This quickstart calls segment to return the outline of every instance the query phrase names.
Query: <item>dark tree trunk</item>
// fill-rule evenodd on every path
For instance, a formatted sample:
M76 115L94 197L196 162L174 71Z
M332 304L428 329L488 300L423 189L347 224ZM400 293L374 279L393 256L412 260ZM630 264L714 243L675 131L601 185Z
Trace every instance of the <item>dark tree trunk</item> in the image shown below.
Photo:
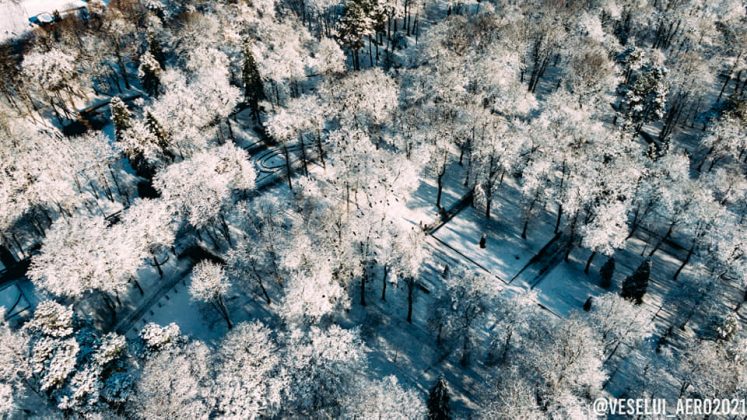
M143 295L144 297L144 291L142 287L136 278L132 277L132 281L139 291L142 297Z
M222 296L219 296L217 300L217 304L220 312L226 322L228 330L229 329L230 331L233 327L233 324L230 318L230 315L224 302Z
M588 274L589 270L593 260L596 255L596 251L593 251L589 257L585 266L584 273L587 274Z
M734 63L729 69L728 73L727 73L725 81L721 89L716 101L717 105L719 103L724 92L728 84L731 80L731 77L733 73L734 69L738 63L740 56L741 58L741 52L737 57L736 61Z
M324 157L324 153L322 145L321 135L318 129L317 132L317 147L320 161L324 169L325 168L326 170L326 165Z
M571 225L570 236L565 254L564 259L565 262L568 262L571 253L574 247L574 243L576 239L576 230L578 215L578 213L576 213L573 218Z
M382 301L386 301L387 280L388 274L388 269L389 269L388 265L384 265L383 270L384 268L382 283L382 290L381 299Z
M467 329L464 333L462 351L462 356L460 360L460 364L463 366L467 366L469 363L469 347L470 343L469 336L469 329L470 328L466 327Z
M443 177L445 173L445 166L439 173L437 179L438 186L437 191L437 198L436 202L437 208L441 209L441 203L443 184Z
M412 324L413 303L414 297L415 281L414 277L407 280L408 292L408 303L407 322Z
M675 225L674 221L673 223L671 223L665 235L657 242L655 246L649 254L649 257L653 256L660 248L663 243L669 238L672 232Z
M157 270L159 275L159 278L163 278L163 276L164 274L160 264L155 254L153 253L151 253L154 265L154 268L155 266Z
M366 289L367 275L368 270L364 265L363 274L361 275L360 292L360 303L363 307L367 306L366 299Z
M560 204L558 206L557 216L555 225L554 229L554 233L558 233L559 228L563 212L563 206L564 205Z
M228 242L229 246L233 247L232 237L231 239L230 231L229 227L222 212L219 213L219 218L221 225L221 230L224 236Z
M288 147L287 146L284 142L283 147L283 151L285 158L286 173L287 177L288 184L290 189L293 190L291 165Z
M696 245L696 241L694 240L691 245L689 249L686 257L675 273L673 277L674 280L677 280L680 274L690 261L695 249Z
M299 138L301 148L302 162L305 176L307 177L309 176L308 167L308 159L307 159L305 143L303 137L303 135L300 135Z

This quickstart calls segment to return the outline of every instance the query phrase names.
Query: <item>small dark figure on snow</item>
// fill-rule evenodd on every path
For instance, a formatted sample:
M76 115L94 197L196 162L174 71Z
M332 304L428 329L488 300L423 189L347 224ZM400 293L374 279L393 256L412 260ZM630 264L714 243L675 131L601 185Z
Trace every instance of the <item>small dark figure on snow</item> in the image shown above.
M486 248L487 234L483 233L479 242L479 244L480 248L484 249Z
M450 268L448 264L445 264L444 267L442 274L443 279L444 278L448 278L450 272Z

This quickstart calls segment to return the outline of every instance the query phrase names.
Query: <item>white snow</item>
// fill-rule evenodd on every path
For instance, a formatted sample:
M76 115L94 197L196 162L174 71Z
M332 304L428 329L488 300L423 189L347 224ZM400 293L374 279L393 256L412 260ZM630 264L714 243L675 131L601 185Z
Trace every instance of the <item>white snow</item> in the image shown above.
M33 27L28 19L42 13L52 13L58 10L61 14L67 11L87 6L85 1L78 0L3 0L0 3L0 42L19 36Z

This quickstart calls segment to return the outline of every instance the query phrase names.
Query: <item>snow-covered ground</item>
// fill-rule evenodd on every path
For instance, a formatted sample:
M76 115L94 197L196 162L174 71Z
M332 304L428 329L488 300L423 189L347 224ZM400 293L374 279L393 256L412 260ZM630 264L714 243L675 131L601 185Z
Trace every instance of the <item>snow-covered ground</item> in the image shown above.
M32 28L29 18L36 16L42 13L51 13L58 11L62 14L67 11L74 10L82 7L86 7L86 2L81 0L2 0L0 3L0 42L20 36Z

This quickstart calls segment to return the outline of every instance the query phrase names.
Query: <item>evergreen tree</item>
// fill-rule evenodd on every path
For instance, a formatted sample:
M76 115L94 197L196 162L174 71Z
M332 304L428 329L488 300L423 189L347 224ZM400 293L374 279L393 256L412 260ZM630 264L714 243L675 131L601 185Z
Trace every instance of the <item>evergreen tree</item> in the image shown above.
M164 69L166 60L164 52L159 41L155 38L151 36L149 39L149 47L148 49L150 53L155 59L158 63L160 68Z
M593 297L589 296L588 298L583 305L583 309L585 312L589 312L591 310L593 303Z
M614 257L610 257L600 269L600 278L601 276L600 287L605 289L609 289L612 284L612 280L615 268L615 261Z
M622 286L621 296L626 299L633 301L637 304L641 304L643 296L646 292L650 275L651 265L650 259L646 259L641 264L636 270L636 271L625 279Z
M173 154L168 150L168 146L170 142L168 134L164 128L157 119L150 111L146 111L145 118L145 125L148 131L153 134L156 138L159 146L162 150L164 154L173 159Z
M430 391L427 405L428 409L428 418L431 420L446 420L451 418L449 403L450 398L447 384L443 377L441 377L436 384L432 387Z
M150 51L146 51L140 58L141 63L138 70L138 75L146 92L152 97L158 97L160 86L160 74L162 69L158 61Z
M115 136L119 142L122 138L122 133L132 126L131 121L132 117L131 113L121 98L115 96L110 100L111 117L115 127Z
M724 341L730 341L738 335L741 329L740 322L735 312L730 312L730 313L717 319L717 324L715 330L717 340Z
M261 77L257 68L257 65L250 47L247 43L244 52L243 79L245 100L252 110L255 120L259 122L259 101L264 99L264 89Z
M371 3L364 0L349 0L345 2L343 15L340 20L339 38L341 42L350 52L354 69L360 70L359 50L365 46L364 41L365 37L374 34L374 21L371 16L372 12Z
M641 67L640 73L635 75L632 79L631 84L624 97L624 103L626 107L625 112L636 133L639 133L644 124L661 119L663 117L666 106L666 101L668 90L666 78L667 74L667 69L662 66L658 66L651 63L648 63Z

